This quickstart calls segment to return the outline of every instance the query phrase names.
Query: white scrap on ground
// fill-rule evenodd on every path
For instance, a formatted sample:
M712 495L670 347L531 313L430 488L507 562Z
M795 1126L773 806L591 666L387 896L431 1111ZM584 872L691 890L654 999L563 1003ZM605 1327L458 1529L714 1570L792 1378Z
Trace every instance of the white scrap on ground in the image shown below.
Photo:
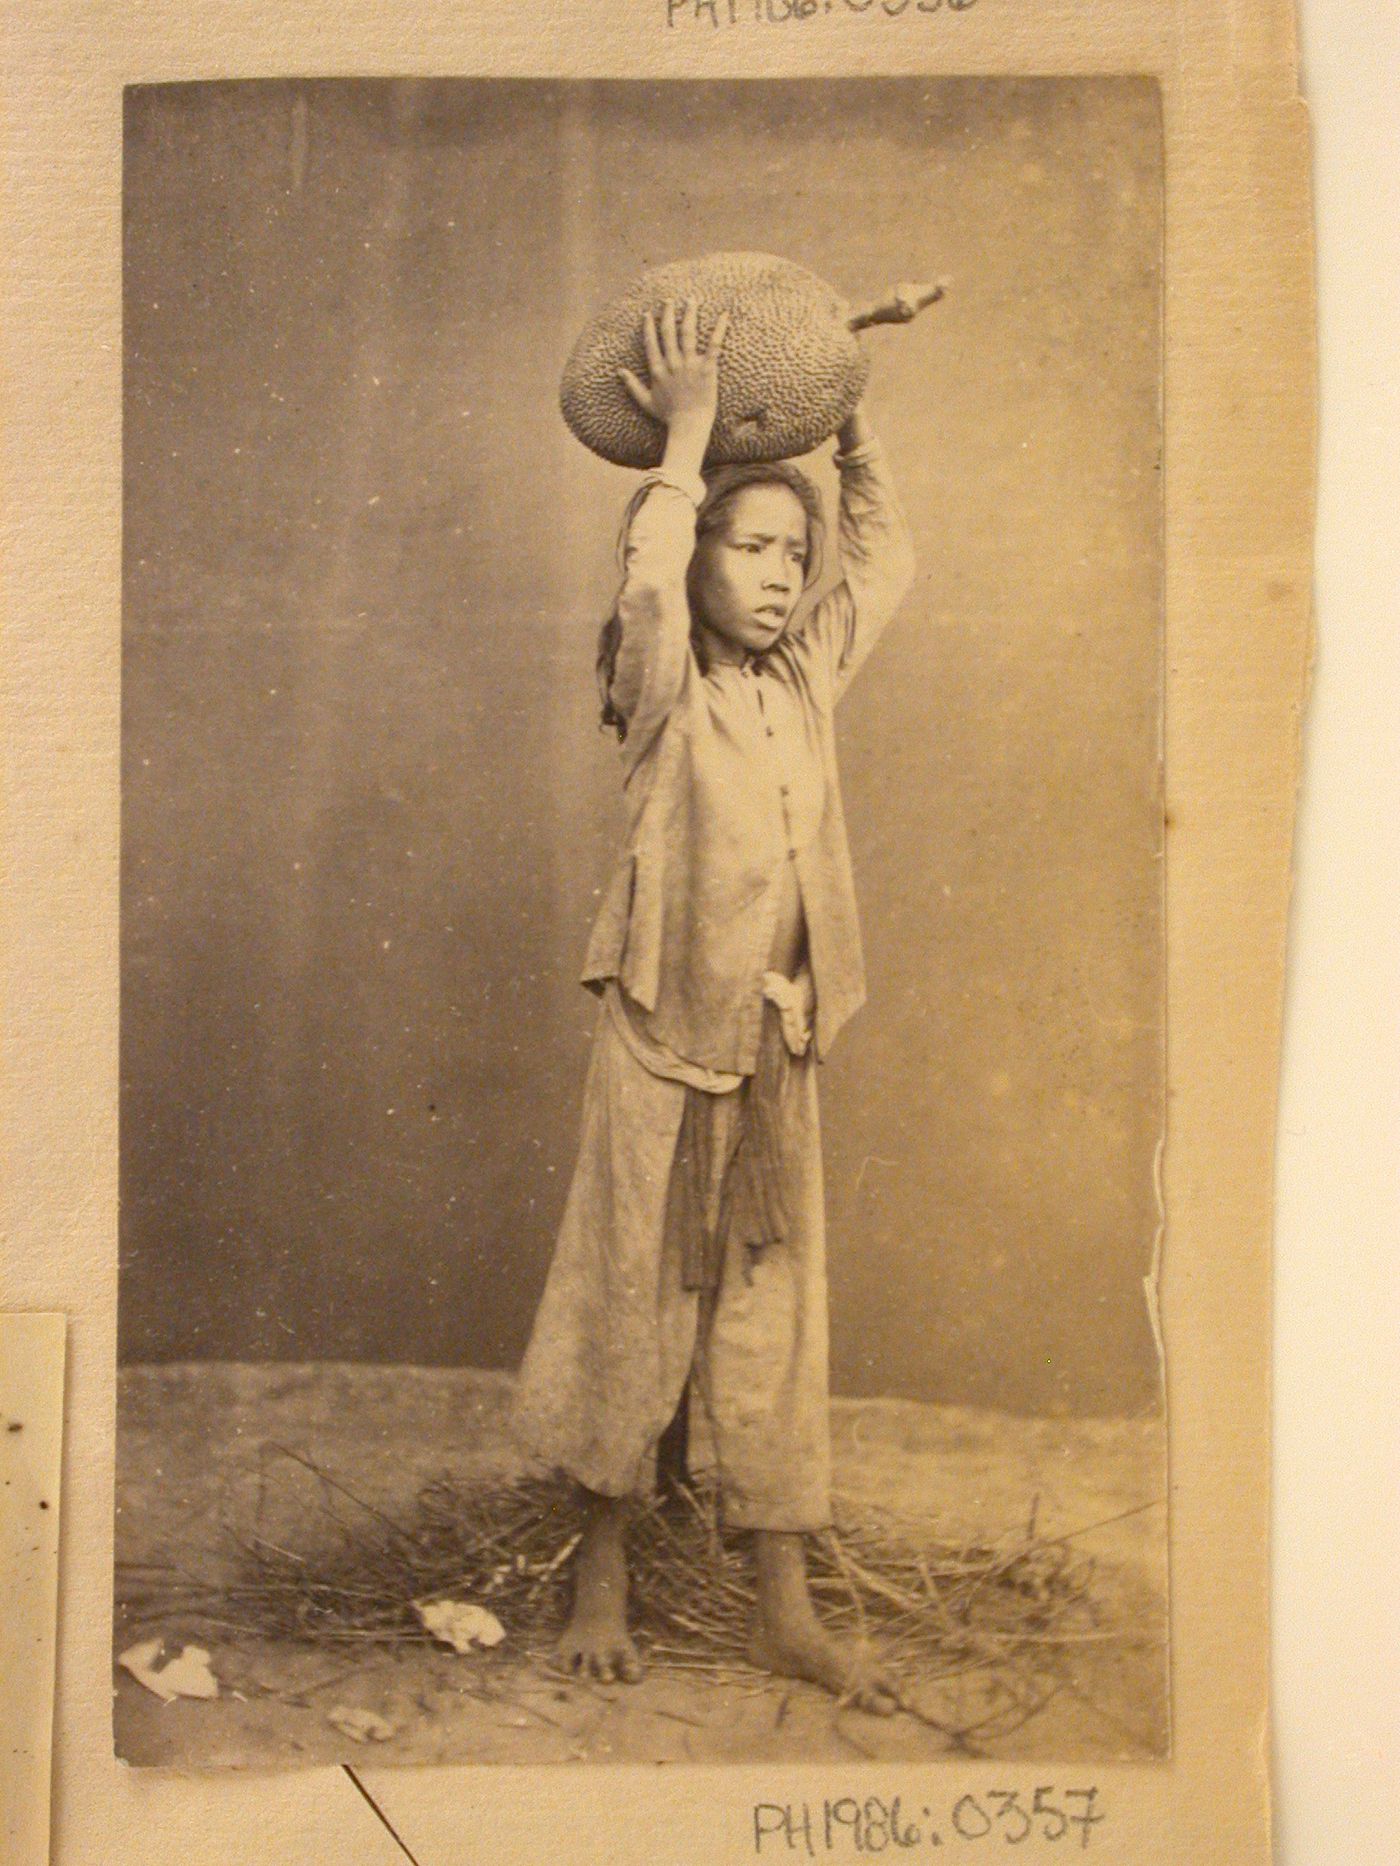
M211 1670L209 1651L197 1646L173 1646L160 1637L135 1644L119 1655L118 1663L140 1683L168 1704L180 1698L215 1699L219 1694L219 1684Z
M477 1647L488 1648L498 1646L506 1637L505 1628L491 1612L473 1604L449 1600L414 1601L414 1608L426 1630L437 1640L452 1647L458 1654L467 1654Z

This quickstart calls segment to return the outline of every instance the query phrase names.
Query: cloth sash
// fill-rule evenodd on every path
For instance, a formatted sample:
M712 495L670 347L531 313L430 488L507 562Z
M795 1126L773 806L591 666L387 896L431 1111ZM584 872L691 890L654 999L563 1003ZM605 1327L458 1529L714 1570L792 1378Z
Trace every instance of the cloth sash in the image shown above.
M717 1288L730 1242L742 1244L752 1257L784 1239L789 1228L784 1195L788 1179L782 1106L792 1063L776 1008L767 1004L755 1071L735 1090L717 1094L688 1085L672 1170L667 1221L681 1248L683 1288L706 1291Z

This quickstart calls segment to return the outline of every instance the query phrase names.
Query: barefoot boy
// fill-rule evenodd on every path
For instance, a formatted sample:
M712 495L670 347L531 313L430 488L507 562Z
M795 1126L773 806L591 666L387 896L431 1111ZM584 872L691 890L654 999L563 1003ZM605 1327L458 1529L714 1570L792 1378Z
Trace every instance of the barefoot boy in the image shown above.
M626 842L592 935L584 980L604 997L585 1093L579 1160L519 1384L515 1421L525 1441L577 1479L582 1513L572 1616L558 1648L568 1666L601 1679L638 1679L642 1667L627 1625L626 1529L632 1498L649 1479L656 1445L690 1380L709 1413L725 1522L752 1531L757 1595L751 1655L761 1667L812 1680L876 1713L895 1709L895 1689L867 1654L830 1636L816 1616L807 1585L804 1536L829 1524L825 1242L816 1064L864 997L862 958L835 760L833 708L911 581L909 538L878 446L859 410L840 429L839 585L794 616L819 564L822 508L810 481L785 462L701 472L713 422L725 318L702 349L695 304L644 321L648 382L623 372L630 393L667 431L662 467L645 477L627 512L623 584L599 645L603 717L620 739L628 823Z

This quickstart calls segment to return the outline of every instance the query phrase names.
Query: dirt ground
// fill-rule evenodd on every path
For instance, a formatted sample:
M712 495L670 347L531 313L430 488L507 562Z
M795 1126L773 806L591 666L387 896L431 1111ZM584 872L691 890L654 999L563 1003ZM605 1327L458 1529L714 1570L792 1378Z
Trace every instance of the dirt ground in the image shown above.
M226 1530L277 1521L267 1471L299 1469L272 1447L285 1447L332 1473L366 1502L403 1521L422 1485L445 1474L461 1482L514 1474L522 1466L504 1428L510 1378L500 1373L377 1366L208 1364L126 1368L119 1379L115 1654L146 1638L197 1642L210 1651L219 1697L164 1702L118 1666L113 1673L116 1753L134 1765L273 1767L332 1762L465 1763L925 1760L948 1752L947 1737L904 1712L886 1720L837 1706L823 1691L737 1666L715 1679L654 1667L638 1686L601 1686L564 1678L505 1643L492 1653L465 1655L421 1644L316 1647L246 1637L160 1599L160 1576L176 1569L207 1582L233 1578L237 1558ZM1069 1536L1095 1563L1093 1589L1102 1632L1064 1656L1062 1689L1012 1735L979 1743L974 1753L1014 1760L1147 1759L1167 1752L1164 1430L1156 1419L1042 1420L904 1401L836 1401L832 1419L836 1488L848 1498L878 1504L942 1540L995 1540L1035 1520L1042 1537ZM328 1720L343 1709L373 1711L393 1733L385 1740L359 1744ZM292 1488L281 1507L306 1509Z

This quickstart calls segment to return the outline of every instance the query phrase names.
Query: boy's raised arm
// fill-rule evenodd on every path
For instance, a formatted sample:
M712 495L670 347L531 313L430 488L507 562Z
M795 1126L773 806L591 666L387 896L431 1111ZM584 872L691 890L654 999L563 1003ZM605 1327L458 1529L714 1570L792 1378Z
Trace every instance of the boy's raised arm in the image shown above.
M698 306L689 302L678 329L674 303L665 306L659 323L647 312L642 325L650 381L645 384L628 369L618 372L639 407L666 426L667 438L661 466L646 476L629 506L625 522L624 579L617 606L621 638L610 690L615 707L629 723L624 756L636 763L677 699L689 662L690 614L685 581L695 542L695 511L705 492L700 470L708 446L716 408L718 359L728 321L721 313L707 350L701 353L697 338Z
M909 531L882 447L859 408L839 430L836 462L840 476L838 555L843 578L812 610L799 632L819 652L828 657L835 695L840 697L895 612L913 579L915 563Z
M653 475L644 481L630 503L623 525L623 581L616 601L620 638L609 690L614 709L628 722L623 754L630 765L640 757L679 696L689 653L690 621L685 579L695 540L695 499L679 482Z

